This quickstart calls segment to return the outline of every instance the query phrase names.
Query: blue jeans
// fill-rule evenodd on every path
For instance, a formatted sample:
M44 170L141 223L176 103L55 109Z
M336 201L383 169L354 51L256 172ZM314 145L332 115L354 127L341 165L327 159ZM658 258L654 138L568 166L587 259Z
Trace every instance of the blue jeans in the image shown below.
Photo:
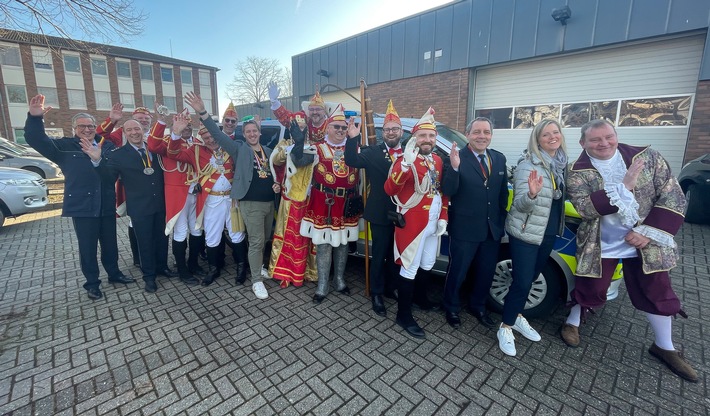
M554 243L556 239L556 235L545 235L540 246L533 244L527 243L519 239L509 236L509 244L513 268L511 285L504 301L502 319L504 324L511 326L515 324L518 314L524 310L526 300L530 291L532 283L542 271L548 259Z

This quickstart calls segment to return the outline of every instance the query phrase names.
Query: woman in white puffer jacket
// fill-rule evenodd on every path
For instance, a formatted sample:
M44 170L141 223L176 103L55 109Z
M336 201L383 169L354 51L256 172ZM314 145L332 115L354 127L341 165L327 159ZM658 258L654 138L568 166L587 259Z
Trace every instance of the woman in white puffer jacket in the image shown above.
M567 156L565 140L557 121L546 119L538 123L532 131L528 145L514 172L514 199L506 221L505 229L508 235L513 268L511 286L505 298L502 323L498 331L499 346L504 353L511 356L516 356L513 329L532 341L538 341L542 338L529 324L522 314L532 283L542 270L547 261L557 236L561 234L564 226L564 184L567 167Z

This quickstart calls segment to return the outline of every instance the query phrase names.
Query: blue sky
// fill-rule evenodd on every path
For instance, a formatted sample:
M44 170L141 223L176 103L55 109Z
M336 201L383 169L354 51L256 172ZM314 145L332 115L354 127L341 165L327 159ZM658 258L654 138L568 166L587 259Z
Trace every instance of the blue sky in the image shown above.
M250 55L277 59L290 67L292 56L449 2L452 0L358 0L331 2L308 0L287 0L237 1L217 0L197 2L193 0L174 0L169 2L157 1L136 1L135 5L149 15L143 35L127 44L120 45L220 68L217 74L220 114L225 110L228 103L224 90L226 86L235 77L234 64Z

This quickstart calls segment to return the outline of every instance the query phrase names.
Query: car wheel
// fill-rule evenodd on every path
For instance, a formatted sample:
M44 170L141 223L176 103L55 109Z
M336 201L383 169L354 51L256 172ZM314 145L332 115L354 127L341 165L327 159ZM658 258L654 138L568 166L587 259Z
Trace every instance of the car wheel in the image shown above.
M38 174L44 179L46 179L46 175L44 171L42 169L32 166L28 166L30 167L23 167L24 170L30 171Z
M561 273L551 258L542 273L533 281L525 306L523 313L526 317L532 318L549 316L560 302L560 294L563 285ZM492 285L490 290L488 302L491 309L499 313L502 313L504 300L509 290L512 280L512 275L513 265L507 250L497 263Z
M703 205L700 185L696 184L690 184L685 193L687 205L685 216L685 222L701 224L710 224L710 210L708 210Z
M6 218L4 213L2 209L0 209L0 226L1 228L4 224L5 218Z

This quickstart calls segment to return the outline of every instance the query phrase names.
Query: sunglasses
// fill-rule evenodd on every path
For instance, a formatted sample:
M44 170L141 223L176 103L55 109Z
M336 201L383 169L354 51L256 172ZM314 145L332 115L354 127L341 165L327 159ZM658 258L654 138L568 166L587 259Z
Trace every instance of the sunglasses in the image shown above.
M347 130L347 126L333 125L332 124L333 129L337 131L338 130L346 131Z
M237 120L235 119L226 119L225 117L224 122L227 123L233 123L231 124L237 123Z

